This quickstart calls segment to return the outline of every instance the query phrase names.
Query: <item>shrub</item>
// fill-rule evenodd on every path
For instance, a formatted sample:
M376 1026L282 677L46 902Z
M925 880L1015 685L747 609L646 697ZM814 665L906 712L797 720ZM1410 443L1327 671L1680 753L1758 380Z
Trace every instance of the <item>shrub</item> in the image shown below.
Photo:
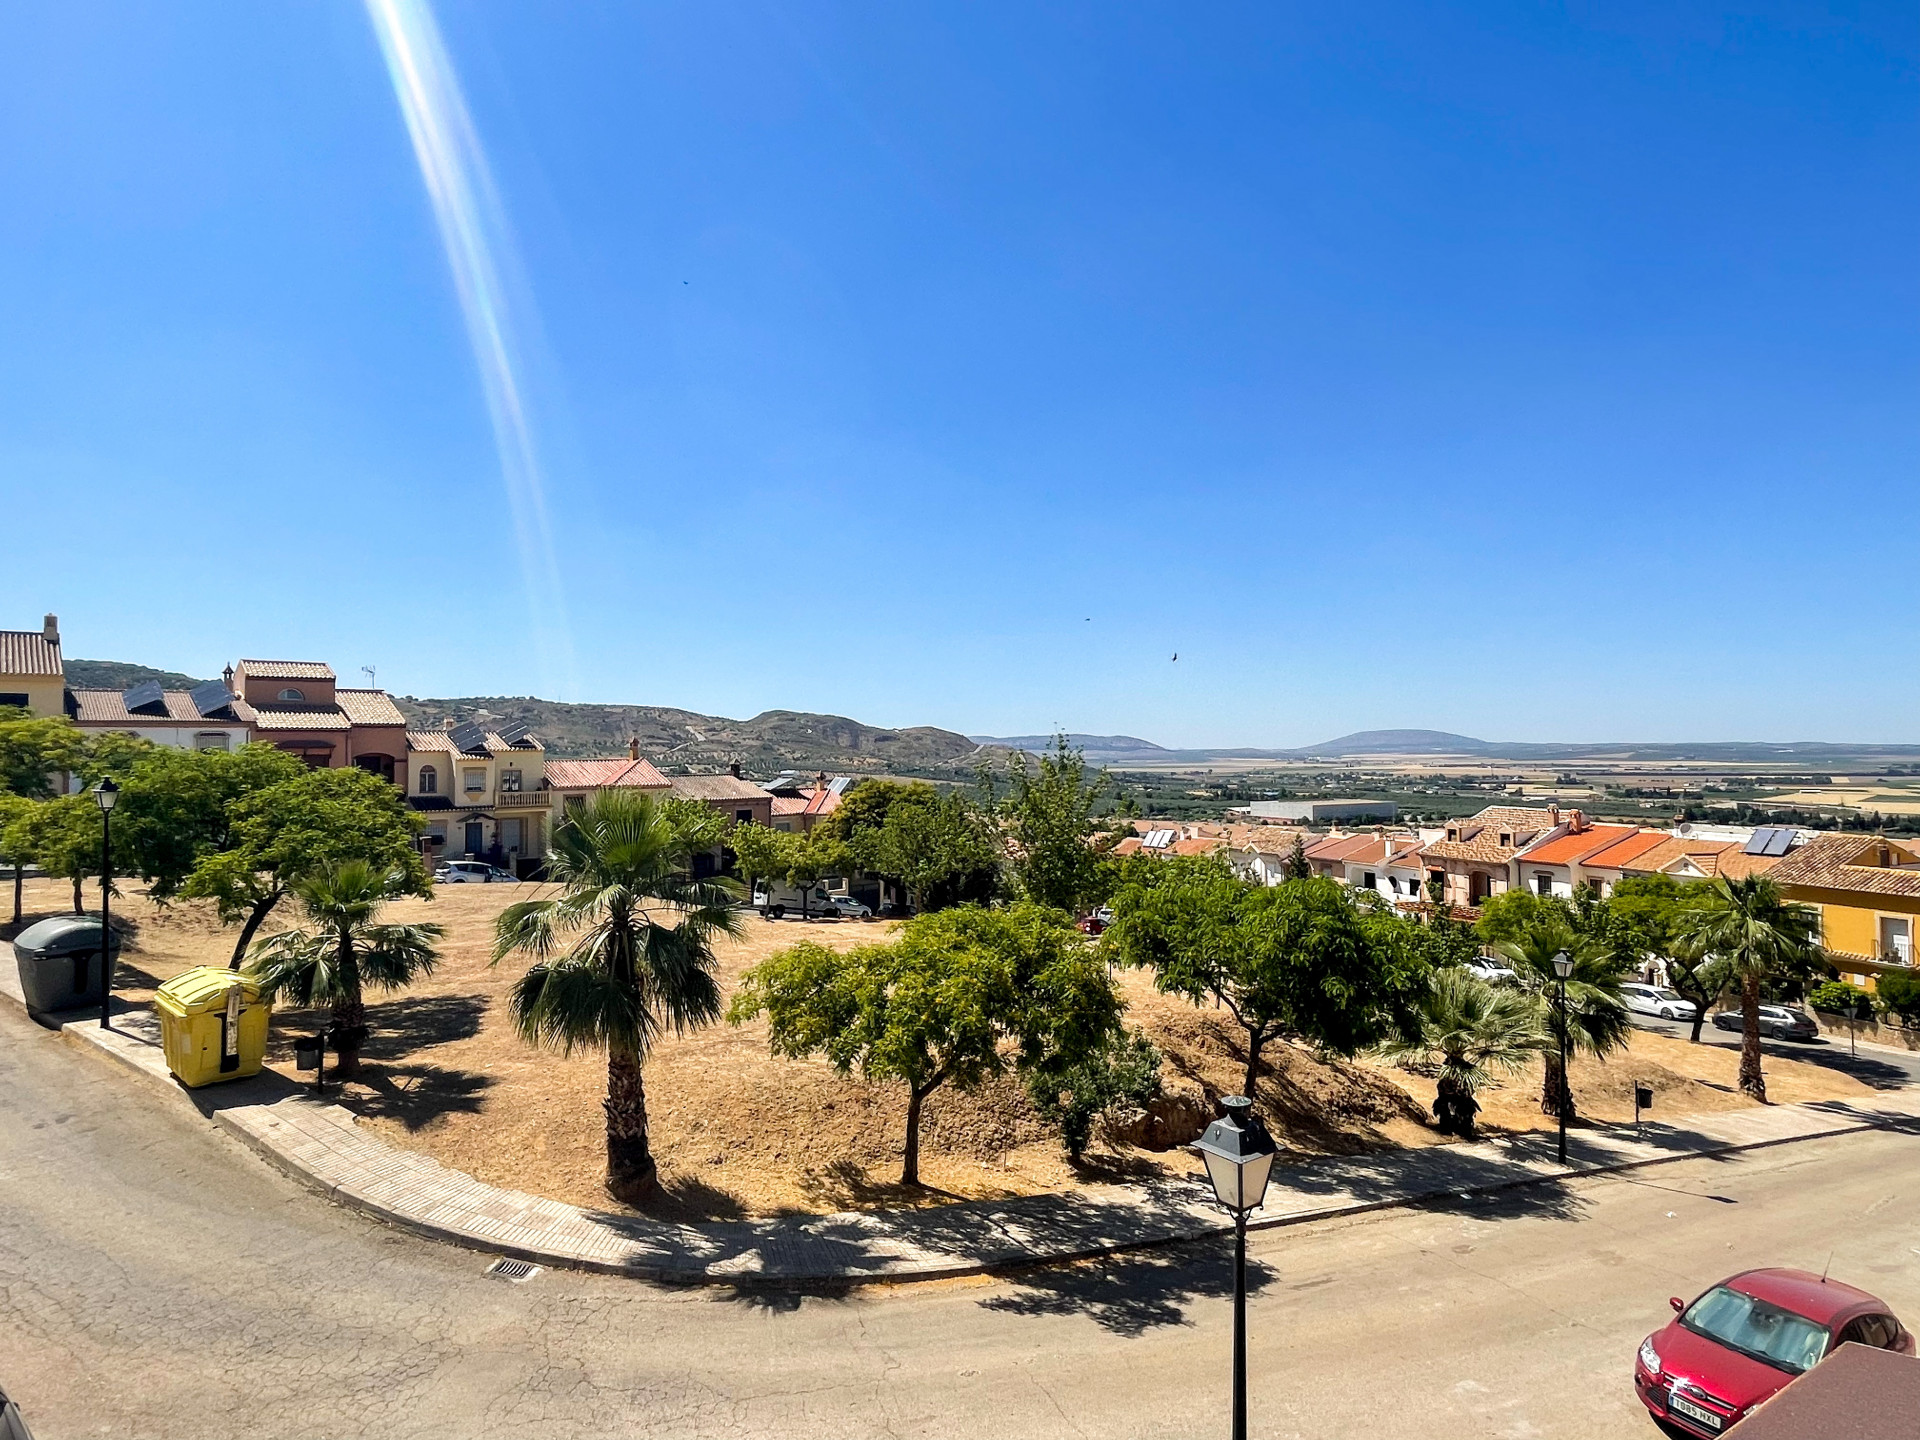
M1043 1116L1060 1127L1068 1152L1076 1161L1084 1154L1096 1122L1103 1116L1124 1107L1142 1108L1160 1095L1162 1055L1137 1028L1079 1063L1062 1070L1035 1071L1028 1078L1029 1097Z
M1844 981L1835 980L1816 985L1808 996L1809 1002L1815 1009L1845 1015L1852 1006L1858 1005L1860 1018L1871 1019L1873 1011L1872 998L1863 988Z
M1880 975L1876 982L1876 993L1884 1009L1897 1016L1906 1025L1920 1025L1920 975L1896 971Z

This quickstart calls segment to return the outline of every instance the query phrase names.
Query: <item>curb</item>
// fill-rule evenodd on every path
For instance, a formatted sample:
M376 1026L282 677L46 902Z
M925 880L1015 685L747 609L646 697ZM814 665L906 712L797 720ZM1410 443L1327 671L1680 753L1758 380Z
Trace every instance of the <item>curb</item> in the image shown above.
M151 1043L127 1030L109 1030L123 1042L114 1044L81 1021L59 1026L63 1042L100 1055L178 1096L260 1158L316 1195L424 1239L549 1266L681 1286L708 1285L744 1290L835 1290L1017 1272L1111 1255L1134 1253L1224 1235L1234 1228L1195 1187L1190 1197L1171 1185L1159 1197L1170 1213L1140 1217L1140 1233L1126 1238L1101 1237L1082 1241L1039 1235L1024 1240L1018 1202L963 1202L940 1210L977 1224L996 1253L982 1257L943 1253L903 1237L903 1247L918 1248L924 1257L875 1255L873 1269L824 1266L753 1270L725 1268L730 1261L692 1258L683 1263L634 1257L601 1259L486 1233L489 1218L471 1210L472 1228L406 1212L316 1170L266 1130L300 1132L298 1116L345 1128L360 1142L384 1151L368 1189L406 1189L405 1173L466 1177L421 1155L388 1144L354 1123L351 1112L333 1103L285 1096L278 1101L202 1109L195 1096L124 1045ZM1528 1170L1477 1183L1430 1185L1372 1198L1357 1198L1248 1218L1249 1230L1267 1230L1388 1210L1416 1208L1440 1199L1489 1195L1871 1130L1906 1130L1920 1117L1849 1114L1795 1134L1712 1141L1674 1152L1625 1156L1556 1169ZM706 1226L658 1224L657 1233L693 1237L685 1243L724 1252L727 1239L738 1241L735 1258L780 1241L768 1222L727 1222ZM809 1223L884 1238L884 1211L816 1217ZM518 1197L603 1226L595 1213L529 1196ZM1030 1226L1043 1230L1049 1216L1044 1203L1026 1207ZM1081 1195L1065 1208L1092 1215L1099 1198ZM1517 1167L1551 1164L1524 1151L1506 1158ZM0 983L0 997L27 1015L23 999ZM269 1116L264 1130L242 1118ZM791 1225L787 1234L807 1239L807 1232ZM276 1117L273 1112L291 1101L293 1108ZM518 1194L485 1187L501 1198Z

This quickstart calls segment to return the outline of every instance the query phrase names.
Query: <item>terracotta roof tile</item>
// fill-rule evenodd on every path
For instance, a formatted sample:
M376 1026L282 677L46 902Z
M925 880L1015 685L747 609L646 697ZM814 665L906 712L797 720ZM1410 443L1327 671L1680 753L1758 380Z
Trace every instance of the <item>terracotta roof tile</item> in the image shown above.
M147 711L135 713L126 709L123 690L69 689L73 718L80 724L109 724L125 726L172 723L201 725L212 727L248 722L254 713L243 701L231 701L232 720L224 716L202 717L193 703L189 691L163 691L165 714L157 715Z
M325 663L281 660L242 659L236 668L243 671L250 678L277 680L334 680L336 673Z
M1430 842L1425 848L1427 855L1434 858L1493 863L1503 863L1536 838L1555 827L1554 817L1548 810L1528 807L1491 806L1471 817L1449 823L1448 829L1459 829L1462 839ZM1502 845L1499 838L1504 833L1510 837L1509 843Z
M730 774L692 775L670 777L668 782L673 792L680 797L705 801L724 800L752 800L770 798L769 793L759 786Z
M669 789L669 782L649 761L621 757L612 759L554 760L546 762L545 775L550 787L560 789L594 789L616 787Z
M1224 848L1226 842L1221 836L1198 836L1176 841L1161 853L1185 856L1203 856L1212 854Z
M1590 825L1587 829L1560 836L1528 850L1520 857L1525 863L1566 864L1580 861L1635 834L1638 827L1627 825Z
M335 702L354 725L384 725L403 726L406 718L384 690L335 688Z
M58 640L48 641L43 631L0 631L0 675L57 677L63 674L61 650Z
M808 802L803 798L787 797L775 795L772 800L771 814L775 816L793 816L803 814Z
M1711 857L1717 857L1723 850L1740 848L1734 843L1667 836L1658 844L1642 853L1622 867L1626 872L1640 874L1657 874L1684 859L1692 858L1704 872L1710 873Z
M1896 863L1920 862L1920 858L1911 847L1872 836L1831 834L1819 836L1785 855L1769 873L1780 886L1805 887L1904 897L1920 897L1920 869L1885 868L1874 863L1880 849L1886 848Z
M338 707L324 706L302 707L274 706L270 707L254 707L254 727L263 730L349 730L352 722Z
M1585 869L1619 869L1670 837L1659 831L1642 830L1616 841L1601 851L1586 857L1581 863Z

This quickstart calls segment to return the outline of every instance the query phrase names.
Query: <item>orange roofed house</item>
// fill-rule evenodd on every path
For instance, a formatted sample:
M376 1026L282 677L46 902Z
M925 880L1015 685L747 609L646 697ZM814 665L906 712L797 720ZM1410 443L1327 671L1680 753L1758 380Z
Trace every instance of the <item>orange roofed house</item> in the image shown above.
M1565 812L1562 824L1553 833L1516 855L1515 864L1519 886L1538 895L1571 898L1577 886L1590 881L1606 888L1603 876L1587 871L1584 863L1638 834L1637 826L1616 824L1595 824L1576 808Z
M1537 808L1492 806L1469 818L1447 821L1442 838L1428 842L1421 851L1429 877L1444 880L1446 903L1456 906L1478 906L1493 895L1503 893L1514 884L1514 859L1523 851L1561 831L1562 817L1557 807Z
M1821 940L1833 965L1857 983L1865 984L1891 970L1910 970L1914 964L1916 928L1920 926L1920 849L1873 835L1821 834L1780 859L1770 873L1787 898L1818 907L1821 919Z
M404 716L384 690L337 687L332 667L320 662L243 659L233 669L227 686L252 713L251 726L255 739L297 755L314 769L356 765L407 789L407 734Z

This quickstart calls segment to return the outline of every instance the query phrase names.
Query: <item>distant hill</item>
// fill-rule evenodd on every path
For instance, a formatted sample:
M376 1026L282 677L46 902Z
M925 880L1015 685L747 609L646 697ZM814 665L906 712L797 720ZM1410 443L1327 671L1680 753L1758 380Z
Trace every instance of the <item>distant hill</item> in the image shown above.
M1419 729L1388 729L1356 732L1320 744L1303 747L1292 753L1303 755L1323 755L1340 756L1356 754L1463 754L1478 755L1492 753L1498 748L1475 738L1439 731Z
M126 689L140 682L153 680L170 690L190 690L202 681L176 672L157 669L129 662L77 659L67 659L63 662L67 686L82 689Z
M785 770L962 777L990 748L957 733L931 727L884 729L839 716L775 710L741 721L665 707L554 702L531 697L394 698L416 728L438 728L449 715L457 722L471 719L490 724L524 722L556 759L624 754L630 739L637 736L642 754L667 772L717 772L737 762L750 777L765 778Z
M1121 735L1099 735L1068 733L1066 737L1071 745L1089 754L1100 755L1131 755L1143 758L1149 755L1163 755L1168 753L1164 747L1137 737ZM1032 751L1041 751L1051 747L1055 737L1051 735L1029 735L1014 737L969 736L971 740L979 744Z

